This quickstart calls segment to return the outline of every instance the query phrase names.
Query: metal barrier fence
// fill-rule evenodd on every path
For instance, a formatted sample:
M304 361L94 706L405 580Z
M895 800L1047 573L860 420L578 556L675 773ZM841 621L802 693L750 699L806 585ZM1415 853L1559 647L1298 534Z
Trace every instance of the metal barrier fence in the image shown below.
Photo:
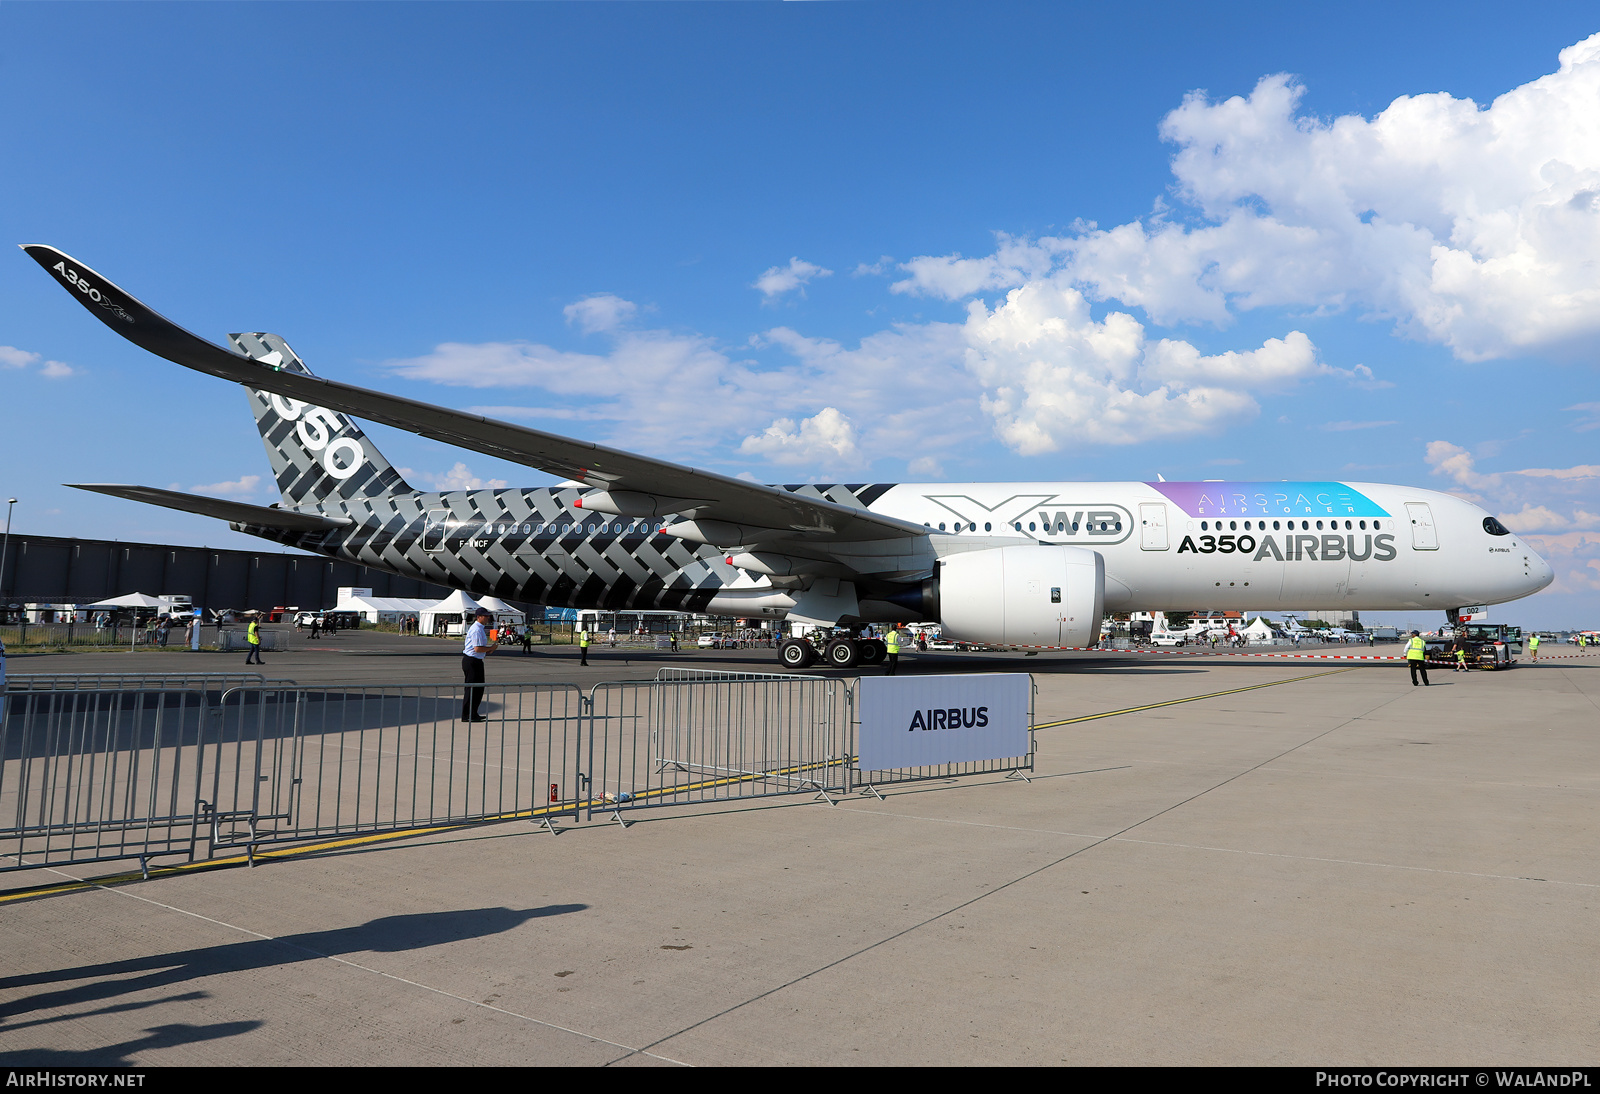
M803 674L750 672L746 671L667 667L658 669L654 680L659 681L733 681L756 680L811 680L819 677Z
M204 742L208 719L208 692L194 688L12 690L5 699L0 732L0 870L138 857L143 867L150 857L177 854L193 857L204 805Z
M679 677L677 669L670 676L651 681L598 684L591 691L586 769L592 783L587 815L608 814L621 822L623 810L808 792L822 799L841 789L846 760L847 686L843 681L822 677L711 673Z
M1026 757L890 771L859 771L855 683L822 676L663 670L655 680L596 684L586 696L573 684L485 685L480 720L465 720L462 684L312 688L240 674L90 677L82 687L53 676L18 678L0 722L0 871L67 863L182 855L194 858L288 842L413 830L523 818L550 826L556 817L624 820L630 810L803 794L833 803L842 794L917 780L1033 770L1032 734Z
M10 691L95 690L135 688L226 690L233 687L262 685L267 682L264 674L231 672L211 673L128 673L107 672L80 674L12 674L6 680ZM278 680L274 684L292 684L292 681Z
M568 684L486 685L480 723L462 720L462 685L423 685L321 689L299 688L239 688L224 694L209 772L212 811L211 844L213 851L332 836L434 827L519 817L544 818L577 814L580 777L576 764L584 702L578 687Z
M141 628L131 636L125 627L97 627L91 623L20 623L0 626L0 640L14 651L29 647L91 646L117 648L126 648L135 643L141 646L149 645L156 639ZM184 631L179 627L171 640L175 649L182 645Z

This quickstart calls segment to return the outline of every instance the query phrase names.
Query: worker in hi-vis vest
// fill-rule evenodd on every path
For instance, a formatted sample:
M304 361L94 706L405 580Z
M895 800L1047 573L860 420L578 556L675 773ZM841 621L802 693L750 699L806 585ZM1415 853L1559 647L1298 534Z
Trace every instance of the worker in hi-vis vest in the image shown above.
M248 624L246 634L249 647L246 664L265 664L260 655L261 646L260 627L259 620L253 620Z
M1417 686L1419 671L1421 676L1421 682L1423 686L1429 686L1426 662L1426 646L1424 641L1417 630L1412 630L1406 649L1406 659L1410 669L1412 686Z
M588 666L588 652L591 641L590 632L585 628L580 631L580 638L579 643L581 656L580 665L584 666Z
M1535 663L1538 659L1539 639L1538 633L1530 634L1528 646L1531 658Z
M891 627L885 637L886 655L886 675L895 675L898 659L901 649L901 637L898 628Z

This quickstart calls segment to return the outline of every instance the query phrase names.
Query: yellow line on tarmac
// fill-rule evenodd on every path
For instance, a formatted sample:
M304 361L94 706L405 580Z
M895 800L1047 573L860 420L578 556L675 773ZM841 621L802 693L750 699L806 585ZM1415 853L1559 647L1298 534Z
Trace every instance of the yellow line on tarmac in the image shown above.
M375 833L288 847L258 850L254 857L259 860L274 860L438 833L505 821L574 814L586 809L608 810L626 804L597 798L588 800L488 816L478 820ZM633 801L730 785L839 765L844 760L833 758L819 763L801 764L770 772L740 773L677 786L656 788L633 794ZM57 883L0 894L0 904L142 880L143 876L138 870L84 880ZM243 865L250 860L249 855L235 855L169 866L150 866L149 878L173 876L189 872Z
M1035 730L1053 728L1076 723L1128 714L1234 694L1356 670L1354 666L1343 668L1222 691L1134 707L1104 712L1046 723L1033 726Z
M567 805L543 808L487 817L480 821L389 831L288 847L256 851L254 858L260 860L277 859L429 834L515 819L533 819L546 814L573 813L575 806ZM39 897L141 880L143 876L138 870L123 873L20 890L0 894L0 904ZM192 872L241 865L249 862L249 856L243 854L167 866L150 866L149 878L166 877Z

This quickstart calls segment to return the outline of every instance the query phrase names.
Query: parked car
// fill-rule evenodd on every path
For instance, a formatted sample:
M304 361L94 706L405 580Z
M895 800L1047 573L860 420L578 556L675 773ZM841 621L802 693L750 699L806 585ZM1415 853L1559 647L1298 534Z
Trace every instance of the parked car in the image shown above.
M698 648L705 649L716 649L733 648L733 640L730 636L719 633L701 634L697 641Z

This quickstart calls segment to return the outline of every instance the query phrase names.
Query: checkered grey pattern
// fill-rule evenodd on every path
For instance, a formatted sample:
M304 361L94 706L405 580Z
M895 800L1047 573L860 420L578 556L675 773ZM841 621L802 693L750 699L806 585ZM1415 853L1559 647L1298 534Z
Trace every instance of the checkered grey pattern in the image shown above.
M309 551L480 594L567 607L698 611L736 573L714 548L699 548L654 530L660 523L610 518L572 507L582 488L414 492L351 419L328 413L340 428L332 435L360 442L365 459L357 473L342 480L331 475L297 434L297 423L279 415L269 394L251 389L249 397L285 506L352 517L351 529L308 533L241 525L241 530ZM282 338L265 332L229 336L238 352L281 368L311 374Z
M586 490L576 487L435 492L414 492L348 416L323 413L339 427L331 438L350 438L361 445L365 461L355 474L343 479L329 474L318 455L301 440L296 422L279 415L268 392L249 390L250 400L285 507L353 517L351 528L311 533L237 525L241 530L316 553L483 595L563 607L702 611L716 593L740 574L715 547L699 547L655 531L671 517L650 522L602 516L572 506ZM268 333L231 334L235 349L272 367L311 374L282 338ZM864 509L890 488L891 484L795 484L783 489Z
M269 457L270 465L286 505L297 508L303 505L318 506L332 500L384 496L411 488L346 415L324 412L339 427L328 441L346 437L361 443L366 457L355 474L342 480L327 473L319 457L297 437L297 422L284 419L274 408L270 393L247 388L248 397ZM254 359L271 361L274 369L312 375L282 337L264 332L231 334L228 338L238 352Z

